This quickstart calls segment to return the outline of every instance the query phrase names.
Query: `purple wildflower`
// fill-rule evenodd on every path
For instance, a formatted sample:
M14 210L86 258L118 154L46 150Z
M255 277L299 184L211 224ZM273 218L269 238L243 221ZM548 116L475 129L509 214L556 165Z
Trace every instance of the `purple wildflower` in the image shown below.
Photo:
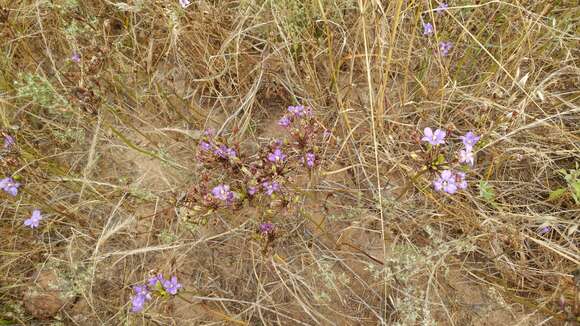
M16 196L18 192L18 188L21 184L17 182L16 182L10 177L6 177L8 178L1 179L0 182L0 188L12 196Z
M33 229L34 228L38 227L41 219L42 219L42 216L40 210L36 209L34 210L33 211L32 216L24 221L24 225L29 227Z
M151 277L148 281L148 285L152 288L156 288L158 283L164 281L162 274L158 274L158 275Z
M428 142L432 145L438 145L443 144L445 143L444 139L446 136L446 132L440 129L435 130L435 133L430 127L426 127L424 130L424 135L422 139L420 140Z
M252 196L256 194L258 191L258 187L253 186L249 186L251 187L248 187L247 191L248 195Z
M4 140L4 149L7 150L11 148L15 143L15 142L13 137L9 135L5 135Z
M550 226L543 226L539 228L537 232L538 232L539 235L544 235L548 233L552 230Z
M279 125L283 127L288 127L290 125L291 121L291 120L288 116L284 116L278 121L278 125Z
M203 151L209 151L211 148L211 144L205 141L201 141L199 145L200 149Z
M333 133L329 130L324 130L323 135L324 138L330 137L332 134Z
M264 182L262 185L267 195L271 195L275 192L279 191L280 187L279 183L275 181L271 181L273 182Z
M274 224L270 223L271 222L268 222L260 224L259 229L260 233L267 235L273 233L274 229Z
M272 154L271 152L268 156L268 160L273 163L284 162L286 158L286 155L278 148L276 148Z
M468 132L463 136L458 137L462 140L462 141L465 147L468 151L471 151L477 142L479 141L480 137L471 132Z
M307 155L306 156L305 161L307 166L311 168L314 166L316 157L314 153L309 152L305 154Z
M81 55L76 52L74 52L71 57L71 61L76 62L74 63L79 63L81 60Z
M300 117L306 114L304 106L289 106L288 109L288 111L296 116Z
M230 192L230 187L227 185L218 185L212 189L212 194L215 198L227 202L225 203L230 203L234 198L234 194L231 190Z
M436 191L440 191L442 190L450 194L452 194L456 192L458 187L457 188L455 177L451 170L443 170L438 179L433 182L434 187Z
M222 145L218 148L214 150L214 154L222 158L233 158L237 157L237 153L235 149L227 147L228 146Z
M468 188L467 187L466 174L463 172L456 172L455 175L455 181L458 188L463 190Z
M451 42L443 41L439 43L439 45L442 56L446 56L448 55L450 50L451 50L453 46Z
M191 4L189 0L179 0L179 2L182 7L182 8L186 8Z
M423 23L423 26L424 30L423 35L424 35L428 36L433 34L434 33L434 29L432 24L430 23Z
M172 276L170 280L163 280L162 284L163 284L164 289L169 293L173 295L177 294L178 289L182 288L182 284L178 283L176 276Z
M443 14L448 8L448 4L444 3L442 3L434 10L439 14Z
M226 151L226 155L230 157L231 158L235 158L237 157L237 153L235 149L231 148L227 148Z
M473 153L469 148L460 150L459 155L459 162L468 164L471 166L475 165L474 164L474 157Z
M136 313L142 311L144 308L146 301L151 300L151 295L145 285L139 285L133 287L135 294L131 299L132 303L132 312Z
M208 128L204 131L204 135L209 136L214 136L216 132L214 128Z

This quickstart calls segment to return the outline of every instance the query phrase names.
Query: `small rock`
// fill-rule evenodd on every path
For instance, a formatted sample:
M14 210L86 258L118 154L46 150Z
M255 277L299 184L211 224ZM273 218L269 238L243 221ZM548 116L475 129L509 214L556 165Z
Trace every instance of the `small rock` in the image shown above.
M52 271L42 271L34 277L35 283L28 288L25 293L23 299L25 309L32 315L37 318L42 319L49 318L55 316L65 303L60 297L61 292L58 288L58 276Z

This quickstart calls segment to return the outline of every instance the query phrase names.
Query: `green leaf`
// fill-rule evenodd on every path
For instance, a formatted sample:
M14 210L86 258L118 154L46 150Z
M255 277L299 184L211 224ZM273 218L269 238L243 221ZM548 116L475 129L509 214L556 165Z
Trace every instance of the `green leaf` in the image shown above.
M558 199L564 195L567 189L565 188L560 188L550 192L548 199L548 201L553 201Z
M440 164L444 163L445 161L445 156L443 154L439 154L435 163L439 165Z
M485 200L489 202L493 201L495 197L495 193L492 187L487 181L481 180L478 185L480 192L480 196Z

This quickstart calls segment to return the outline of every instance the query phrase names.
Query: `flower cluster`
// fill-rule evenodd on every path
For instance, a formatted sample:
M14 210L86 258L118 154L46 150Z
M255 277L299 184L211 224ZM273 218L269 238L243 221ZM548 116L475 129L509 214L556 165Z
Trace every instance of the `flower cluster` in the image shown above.
M275 228L274 224L269 222L266 222L261 224L260 223L259 230L262 235L270 235L274 233Z
M19 188L21 184L17 182L16 182L10 177L6 177L8 178L1 179L0 182L0 189L1 189L7 193L12 196L16 196L18 193L18 188Z
M440 172L437 177L433 182L434 189L439 192L442 191L450 194L454 194L459 190L463 190L467 188L466 172L457 171L450 169L446 169ZM458 138L462 140L463 147L459 152L459 163L466 164L471 167L474 165L474 156L473 149L480 138L472 132L468 132L464 135ZM428 143L432 146L444 145L447 134L444 130L438 129L434 131L429 127L424 129L424 131L421 140ZM439 164L443 164L445 160L444 156L440 155L436 158Z
M230 192L230 187L227 185L219 185L215 187L214 187L211 192L214 198L215 198L226 203L226 205L231 205L234 199L234 194L231 190Z
M17 182L11 177L7 177L0 180L0 189L9 195L14 197L18 195L19 189L21 183ZM24 225L33 229L38 227L42 218L43 218L40 210L36 209L32 212L32 216L24 221ZM4 137L3 151L8 152L14 148L15 144L15 140L12 136L5 134Z
M30 228L34 228L38 227L41 219L43 218L41 214L40 210L36 209L34 210L33 211L32 216L24 221L24 225L30 227Z
M177 276L173 276L169 279L165 279L162 274L158 274L149 279L146 285L137 285L133 287L134 295L131 299L132 306L131 311L135 313L141 312L145 307L146 302L152 300L152 292L160 296L175 295L182 286L177 280Z
M448 41L441 41L439 44L439 50L441 55L443 56L447 56L453 47L452 43ZM423 35L426 36L430 36L434 34L435 30L433 24L428 22L424 23L422 23L423 27ZM434 10L438 15L442 15L448 8L448 5L445 3L440 3L438 7Z

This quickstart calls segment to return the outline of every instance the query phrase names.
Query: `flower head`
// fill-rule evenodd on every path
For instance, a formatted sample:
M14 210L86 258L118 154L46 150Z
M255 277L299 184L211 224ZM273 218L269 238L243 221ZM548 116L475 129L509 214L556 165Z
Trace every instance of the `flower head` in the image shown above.
M228 146L222 145L218 148L214 150L214 154L222 158L233 158L237 157L237 153L235 149L227 147Z
M276 148L272 154L271 152L268 156L268 160L273 163L284 162L286 158L286 155L278 148Z
M176 276L172 276L170 280L163 280L162 284L165 290L166 291L171 294L173 295L177 294L178 289L182 288L182 284L178 283Z
M280 190L280 186L278 182L274 181L270 182L263 182L262 185L267 195L271 195L275 192L279 191Z
M249 186L247 190L247 193L251 196L255 195L258 191L258 187L254 186Z
M434 29L432 24L430 23L423 23L423 26L424 30L423 35L424 35L428 36L433 34L434 33Z
M33 229L34 228L38 227L41 219L43 218L41 214L40 210L36 209L34 210L33 211L32 216L24 221L24 225L29 227Z
M288 111L296 116L302 117L301 116L305 115L305 108L306 107L298 105L300 106L290 106L288 107Z
M316 157L314 153L308 152L307 154L306 152L305 162L308 167L311 168L314 166Z
M539 230L537 231L539 235L544 235L550 232L553 229L549 226L543 226L537 229Z
M474 164L474 156L473 152L469 149L461 149L459 153L459 162L468 164L471 166L475 165Z
M184 8L186 8L191 4L189 0L179 0L180 5Z
M230 192L230 187L227 185L218 185L212 189L212 194L215 198L227 202L225 203L230 203L234 200L234 194L231 190Z
M439 46L442 56L447 56L452 48L453 46L451 42L445 41L441 41L443 42L440 42Z
M278 121L278 125L282 126L283 127L287 127L291 124L291 120L288 116L284 116Z
M471 151L480 138L481 137L476 135L472 132L468 132L463 136L458 137L462 140L462 141L464 145L467 150Z
M153 288L157 287L157 284L164 281L162 274L158 274L158 275L151 277L148 281L148 283L149 287Z
M210 127L210 128L205 129L204 131L204 135L207 136L211 136L209 137L215 136L216 132L215 129Z
M443 144L445 143L444 139L446 136L446 132L440 129L436 129L434 133L430 127L426 127L424 130L424 135L421 140L424 141L428 142L432 145L438 145Z
M14 138L13 137L9 135L5 135L4 140L4 149L8 150L9 149L15 144Z
M211 145L210 143L205 141L201 141L199 144L199 148L203 151L209 151L211 149Z
M274 224L273 224L269 222L265 222L265 223L260 224L259 229L260 233L266 235L270 234L274 232Z
M438 179L433 182L434 187L436 191L440 191L442 190L450 194L452 194L456 192L458 188L454 174L449 170L443 170Z
M460 171L455 173L455 182L458 188L463 190L468 188L467 187L466 175L464 172L460 172Z
M444 3L442 3L434 10L439 14L443 14L448 8L448 4Z
M18 192L18 188L21 184L17 182L16 182L10 177L8 177L0 180L0 189L4 190L4 191L12 196L16 196Z
M74 52L71 57L71 61L76 62L74 63L79 63L81 61L81 57L79 53L75 52Z
M133 287L135 294L131 299L132 303L132 312L136 313L142 311L144 308L146 301L151 300L151 295L146 286L144 285L138 285Z

